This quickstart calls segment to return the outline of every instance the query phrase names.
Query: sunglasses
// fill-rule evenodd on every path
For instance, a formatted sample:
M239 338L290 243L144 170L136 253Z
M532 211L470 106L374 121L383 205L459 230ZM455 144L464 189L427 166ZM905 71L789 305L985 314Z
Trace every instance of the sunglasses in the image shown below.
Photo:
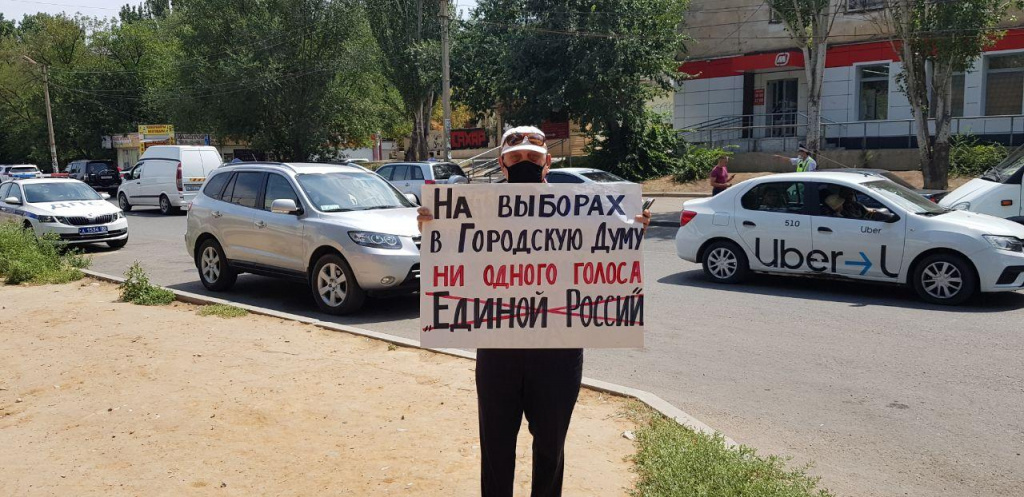
M509 135L505 140L503 144L506 147L517 145L522 143L528 140L530 144L538 146L546 146L546 139L543 134L535 133L520 133L516 132Z

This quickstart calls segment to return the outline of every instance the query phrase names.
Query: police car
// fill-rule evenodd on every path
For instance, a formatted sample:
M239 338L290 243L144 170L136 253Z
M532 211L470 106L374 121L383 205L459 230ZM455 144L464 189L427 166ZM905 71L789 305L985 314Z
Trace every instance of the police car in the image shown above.
M943 208L902 186L872 174L816 172L781 174L747 180L711 198L686 201L676 237L677 254L684 260L701 263L707 277L716 282L736 283L752 272L835 277L910 285L925 302L959 305L978 292L1015 291L1024 285L1024 225L991 216Z
M128 223L121 210L107 201L86 184L78 180L55 179L30 179L9 181L0 184L0 222L15 222L32 229L40 236L49 233L57 234L61 240L69 244L99 243L104 242L114 249L124 247L128 240Z

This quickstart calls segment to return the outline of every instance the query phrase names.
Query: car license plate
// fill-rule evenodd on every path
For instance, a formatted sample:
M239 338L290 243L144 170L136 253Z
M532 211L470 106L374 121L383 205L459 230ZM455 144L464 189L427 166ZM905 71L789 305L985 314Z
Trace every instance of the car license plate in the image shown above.
M99 226L95 227L83 227L78 230L79 234L87 234L106 233L109 229L105 226Z
M185 185L185 191L191 192L198 191L199 191L202 185L198 185L188 184L189 185Z

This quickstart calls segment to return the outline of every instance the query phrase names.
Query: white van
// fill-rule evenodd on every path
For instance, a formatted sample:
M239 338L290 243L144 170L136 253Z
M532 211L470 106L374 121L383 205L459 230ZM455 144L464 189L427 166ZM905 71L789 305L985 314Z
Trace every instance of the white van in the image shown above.
M148 148L134 167L126 173L117 193L118 203L123 211L128 212L134 207L151 206L159 207L161 214L170 214L189 204L202 187L209 173L222 164L221 157L216 148L211 146L189 146L161 145Z
M1024 192L1022 192L1022 176L1024 176L1024 146L1014 151L1003 161L979 177L968 182L946 195L940 202L940 206L956 210L964 210L991 215L1024 224Z

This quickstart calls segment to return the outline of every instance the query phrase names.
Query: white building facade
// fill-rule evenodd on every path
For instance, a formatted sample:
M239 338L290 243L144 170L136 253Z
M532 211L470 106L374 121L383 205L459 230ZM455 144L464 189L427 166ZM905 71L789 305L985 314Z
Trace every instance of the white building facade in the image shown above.
M738 146L739 151L768 151L793 150L806 135L807 84L803 67L803 55L763 2L747 0L728 2L694 1L686 21L695 42L693 51L678 70L691 76L674 95L674 127L687 131L688 140ZM917 147L910 105L896 82L903 65L892 44L878 33L879 23L871 21L880 0L843 0L827 55L821 108L825 147L851 149L904 148ZM970 70L953 78L953 132L1011 145L1024 144L1024 23L1017 22L1017 26L1007 26L1007 34L977 59Z

